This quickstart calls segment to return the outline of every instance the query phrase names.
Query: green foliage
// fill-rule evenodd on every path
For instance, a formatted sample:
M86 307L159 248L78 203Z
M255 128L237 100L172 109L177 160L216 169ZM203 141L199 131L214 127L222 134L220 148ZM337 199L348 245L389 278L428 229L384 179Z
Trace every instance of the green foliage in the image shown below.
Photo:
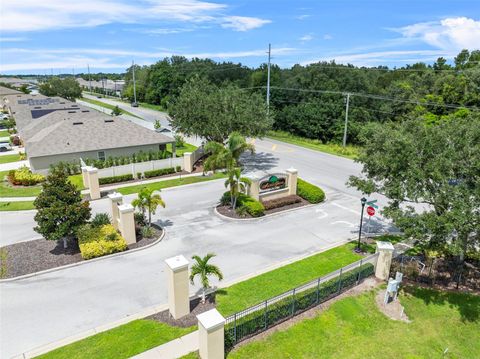
M387 124L377 128L369 134L370 138L358 160L363 166L363 177L350 177L349 184L368 194L375 192L384 194L389 200L388 206L384 207L383 214L391 219L409 237L417 239L427 247L448 254L458 255L461 260L468 251L478 251L479 240L478 231L480 227L480 144L480 115L473 114L465 118L457 118L451 121L443 121L434 126L430 126L416 120ZM414 202L422 205L423 211L415 211Z
M138 194L138 197L132 201L132 205L140 210L144 215L147 210L148 212L148 225L151 226L151 215L156 213L158 206L165 208L165 203L162 199L159 193L154 194L154 189L147 187L143 187Z
M191 284L194 284L194 279L198 276L203 289L202 298L203 302L205 302L205 291L210 287L209 278L211 276L217 277L219 281L223 280L223 275L221 271L218 266L207 263L211 260L210 259L216 256L214 253L209 253L202 258L197 255L192 256L192 259L196 262L191 266L189 279L190 279Z
M245 207L246 212L252 216L253 217L259 217L264 215L265 209L262 203L250 197L246 196L247 197L242 199L239 205L242 207Z
M40 93L46 96L58 96L66 99L71 101L75 101L75 99L80 98L82 91L79 84L74 78L70 77L63 79L56 77L52 77L45 82L40 84L39 89Z
M311 203L319 203L325 200L325 194L322 189L299 178L297 180L297 195L301 197Z
M30 169L25 166L23 166L18 169L9 171L8 179L13 185L32 186L45 181L45 176L40 174L36 174L32 173Z
M48 240L57 240L64 239L75 235L78 227L86 223L90 216L91 209L88 202L83 202L80 193L74 185L70 183L65 173L61 171L53 171L47 176L46 180L42 185L42 190L34 202L37 212L34 218L38 225L33 229Z
M149 171L145 171L143 175L144 175L145 178L149 178L161 176L175 173L176 172L176 168L170 167L169 168L165 168L154 170Z
M100 226L111 224L111 220L109 215L106 213L97 213L90 222L91 226L94 227L102 227Z
M184 84L178 97L169 107L169 112L172 116L172 127L188 136L198 136L210 141L223 143L234 130L244 136L255 137L264 136L271 127L273 122L272 117L268 114L264 99L260 94L244 91L231 84L218 87L207 79L198 77L193 77Z
M209 154L208 158L205 160L204 165L205 170L210 171L210 170L214 171L220 169L225 168L230 171L240 166L239 159L241 154L247 151L254 153L255 149L253 144L247 143L245 137L238 132L234 132L229 135L225 146L221 143L213 141L208 142L205 146L205 152Z
M133 175L131 174L127 174L123 175L119 175L117 176L105 177L99 178L99 183L100 185L107 184L122 182L133 180Z
M153 237L155 233L152 227L150 226L144 226L143 228L142 226L141 233L143 238L151 238Z
M114 116L118 116L122 114L122 110L120 109L118 105L117 105L112 109L112 113L110 113Z
M174 136L175 142L176 147L184 147L186 143L184 138L183 136L179 134L175 134Z
M83 259L89 259L127 250L127 244L125 240L115 229L111 224L108 224L96 227L87 224L82 226L78 230L78 242L81 254Z
M241 177L241 172L240 168L231 168L227 170L227 179L225 182L225 187L230 188L230 194L232 209L236 209L237 200L240 193L245 193L248 187L251 183L250 179L245 177Z
M282 197L275 199L264 201L262 201L263 207L264 205L265 210L269 210L282 207L293 204L301 202L301 198L299 196L295 195L290 195L288 196Z

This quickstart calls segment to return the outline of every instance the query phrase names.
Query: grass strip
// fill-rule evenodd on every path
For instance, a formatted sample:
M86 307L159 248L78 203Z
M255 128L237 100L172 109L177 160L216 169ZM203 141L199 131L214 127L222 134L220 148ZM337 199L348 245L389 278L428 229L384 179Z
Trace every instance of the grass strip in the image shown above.
M11 202L0 202L0 211L13 211L30 210L35 209L34 204L33 206L33 201L13 201Z
M1 155L0 158L0 164L15 162L20 161L20 155L18 154L13 154L9 155Z
M79 100L86 102L102 107L107 108L105 109L113 110L116 106L92 99L83 97ZM120 108L121 113L124 114L138 118L143 120L144 119L139 116L124 110Z

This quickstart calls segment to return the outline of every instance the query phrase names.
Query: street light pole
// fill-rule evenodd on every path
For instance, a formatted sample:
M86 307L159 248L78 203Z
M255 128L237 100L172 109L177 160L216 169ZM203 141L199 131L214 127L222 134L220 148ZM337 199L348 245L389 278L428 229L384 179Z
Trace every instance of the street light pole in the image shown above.
M362 229L363 219L364 208L367 201L368 200L364 197L362 197L361 200L361 204L362 208L361 211L361 215L359 231L357 246L355 250L357 252L361 252L360 246Z
M344 128L343 143L343 147L346 147L347 137L347 129L348 123L349 107L350 97L350 93L347 93L346 95L346 99L345 120Z

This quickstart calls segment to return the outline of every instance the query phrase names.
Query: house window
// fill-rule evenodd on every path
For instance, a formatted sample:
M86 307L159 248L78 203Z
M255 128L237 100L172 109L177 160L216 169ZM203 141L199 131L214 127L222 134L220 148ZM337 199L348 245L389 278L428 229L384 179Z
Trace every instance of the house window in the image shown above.
M98 151L98 159L102 161L105 161L105 152L103 151Z

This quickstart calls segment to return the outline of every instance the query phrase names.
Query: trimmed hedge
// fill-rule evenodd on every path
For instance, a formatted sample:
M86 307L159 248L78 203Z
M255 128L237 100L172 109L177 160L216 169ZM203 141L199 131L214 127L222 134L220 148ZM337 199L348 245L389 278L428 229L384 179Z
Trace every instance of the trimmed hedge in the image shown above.
M176 169L172 167L168 167L170 168L164 168L155 170L147 171L144 172L144 177L147 178L162 176L164 175L176 173Z
M244 207L247 213L254 217L259 217L264 215L265 209L262 203L258 201L247 195L240 193L237 199L237 208ZM230 195L230 191L226 191L222 196L220 200L220 204L225 206L231 204Z
M89 259L127 250L127 244L125 240L115 229L111 224L105 225L98 227L93 227L87 224L79 228L77 233L79 246L82 258L85 259Z
M8 180L14 185L32 186L45 181L45 176L40 174L36 174L32 173L30 169L25 166L23 166L18 169L14 170L10 170L8 174Z
M300 197L296 195L291 195L279 198L265 201L262 201L263 207L264 205L265 210L269 210L301 202L301 197Z
M99 178L99 183L100 185L107 184L122 182L133 180L133 175L131 174L126 174L124 175L123 175L108 177Z
M322 283L317 290L316 286L301 292L296 292L295 295L287 295L276 302L268 305L265 310L258 310L237 319L236 324L237 342L256 333L263 331L291 317L332 298L352 287L359 281L373 274L374 268L372 264L368 263L342 274L343 275ZM225 348L227 351L231 349L235 343L234 332L235 334L235 322L231 322L225 326Z
M325 199L325 195L324 191L320 188L303 180L298 177L297 184L297 194L304 199L311 203L320 203Z

